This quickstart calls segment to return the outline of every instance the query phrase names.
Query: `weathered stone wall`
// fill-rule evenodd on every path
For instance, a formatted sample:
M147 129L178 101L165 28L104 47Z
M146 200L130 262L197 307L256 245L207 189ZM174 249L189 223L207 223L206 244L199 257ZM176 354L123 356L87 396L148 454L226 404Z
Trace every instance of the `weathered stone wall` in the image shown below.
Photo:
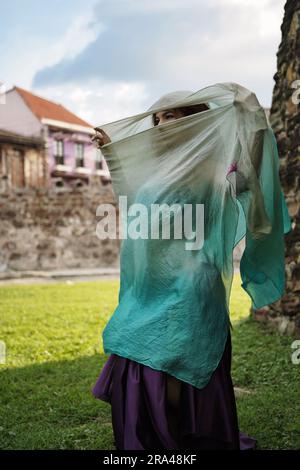
M285 6L284 19L281 27L282 38L277 55L277 71L274 77L275 83L273 94L272 106L270 112L270 122L277 138L280 160L280 176L293 224L293 230L285 237L286 243L286 295L279 301L261 310L254 312L254 317L278 328L283 333L293 333L300 337L300 106L297 102L300 96L300 0L288 0Z
M115 199L110 185L96 188L56 189L23 189L0 193L0 270L40 270L70 268L118 267L120 240L99 239L96 234L96 227L101 218L96 215L97 206L102 203L110 203L115 205ZM116 210L118 216L118 208Z

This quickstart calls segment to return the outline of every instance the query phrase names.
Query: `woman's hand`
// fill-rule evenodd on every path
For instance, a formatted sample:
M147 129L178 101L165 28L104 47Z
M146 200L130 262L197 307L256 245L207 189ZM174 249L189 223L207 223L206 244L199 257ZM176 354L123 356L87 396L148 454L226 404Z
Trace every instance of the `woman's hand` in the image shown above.
M96 128L96 133L92 138L91 140L96 142L96 145L100 150L101 146L102 146L110 142L112 142L111 141L110 137L106 134L104 130L100 128Z

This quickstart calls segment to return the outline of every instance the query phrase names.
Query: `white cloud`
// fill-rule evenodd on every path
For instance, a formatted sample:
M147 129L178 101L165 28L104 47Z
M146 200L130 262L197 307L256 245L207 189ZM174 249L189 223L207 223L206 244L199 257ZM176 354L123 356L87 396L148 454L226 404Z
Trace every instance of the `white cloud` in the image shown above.
M61 60L66 57L70 59L82 51L91 43L96 39L100 32L104 30L105 26L100 23L94 23L93 11L89 10L88 12L77 17L71 22L62 36L58 37L56 41L52 43L46 35L43 37L30 36L14 35L10 36L7 45L7 50L15 52L11 56L8 52L7 56L2 58L2 73L4 72L3 77L8 86L15 84L25 87L29 87L37 70L57 63Z
M120 82L116 83L100 82L92 80L79 86L68 84L57 87L44 87L41 90L37 89L35 91L45 97L61 103L82 118L86 120L94 127L141 111L145 105L148 95L144 83L125 83Z
M105 26L100 23L95 23L93 20L93 11L90 10L86 13L81 15L73 20L62 37L58 38L57 42L49 47L47 42L44 43L43 49L47 51L47 56L44 65L48 66L58 62L65 57L72 58L81 52L92 42L96 39L101 31L105 30Z

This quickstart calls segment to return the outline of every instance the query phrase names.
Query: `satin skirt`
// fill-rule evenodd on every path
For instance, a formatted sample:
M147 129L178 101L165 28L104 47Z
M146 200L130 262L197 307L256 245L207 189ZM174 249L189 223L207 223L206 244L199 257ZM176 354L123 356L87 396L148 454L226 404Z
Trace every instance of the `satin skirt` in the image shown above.
M231 334L229 330L227 342L220 363L212 375L208 384L204 388L199 389L164 372L123 357L116 354L111 354L105 364L94 386L91 391L95 398L102 400L110 404L115 446L117 450L152 450L167 449L171 450L186 449L203 450L207 449L252 450L256 448L257 440L239 430L234 390L231 375L231 357L232 353Z

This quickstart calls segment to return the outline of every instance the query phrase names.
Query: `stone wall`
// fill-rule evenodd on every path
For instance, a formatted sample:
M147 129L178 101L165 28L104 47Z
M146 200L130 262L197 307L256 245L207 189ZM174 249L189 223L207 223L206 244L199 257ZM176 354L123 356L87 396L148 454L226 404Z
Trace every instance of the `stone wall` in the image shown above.
M116 209L116 216L119 217L119 212L110 182L102 187L97 185L69 188L29 188L11 189L0 192L0 272L13 271L28 271L76 268L119 268L119 253L122 239L110 240L112 239L101 240L96 235L96 227L101 218L95 214L99 203L112 203ZM244 248L243 238L233 251L235 268L239 268L239 261ZM119 226L116 232L119 236Z
M96 188L54 189L23 189L0 193L0 270L39 270L71 268L119 267L119 254L120 240L102 240L97 237L96 230L100 217L96 215L97 206L101 203L110 203L115 205L115 199L110 185Z
M293 222L293 230L285 237L286 243L286 295L279 301L263 309L253 312L255 318L277 328L283 333L292 333L300 337L300 104L296 104L300 97L300 2L296 0L288 0L285 6L284 19L281 27L282 38L277 55L277 71L274 77L275 83L272 104L270 112L270 123L276 135L280 159L280 177L291 217Z

